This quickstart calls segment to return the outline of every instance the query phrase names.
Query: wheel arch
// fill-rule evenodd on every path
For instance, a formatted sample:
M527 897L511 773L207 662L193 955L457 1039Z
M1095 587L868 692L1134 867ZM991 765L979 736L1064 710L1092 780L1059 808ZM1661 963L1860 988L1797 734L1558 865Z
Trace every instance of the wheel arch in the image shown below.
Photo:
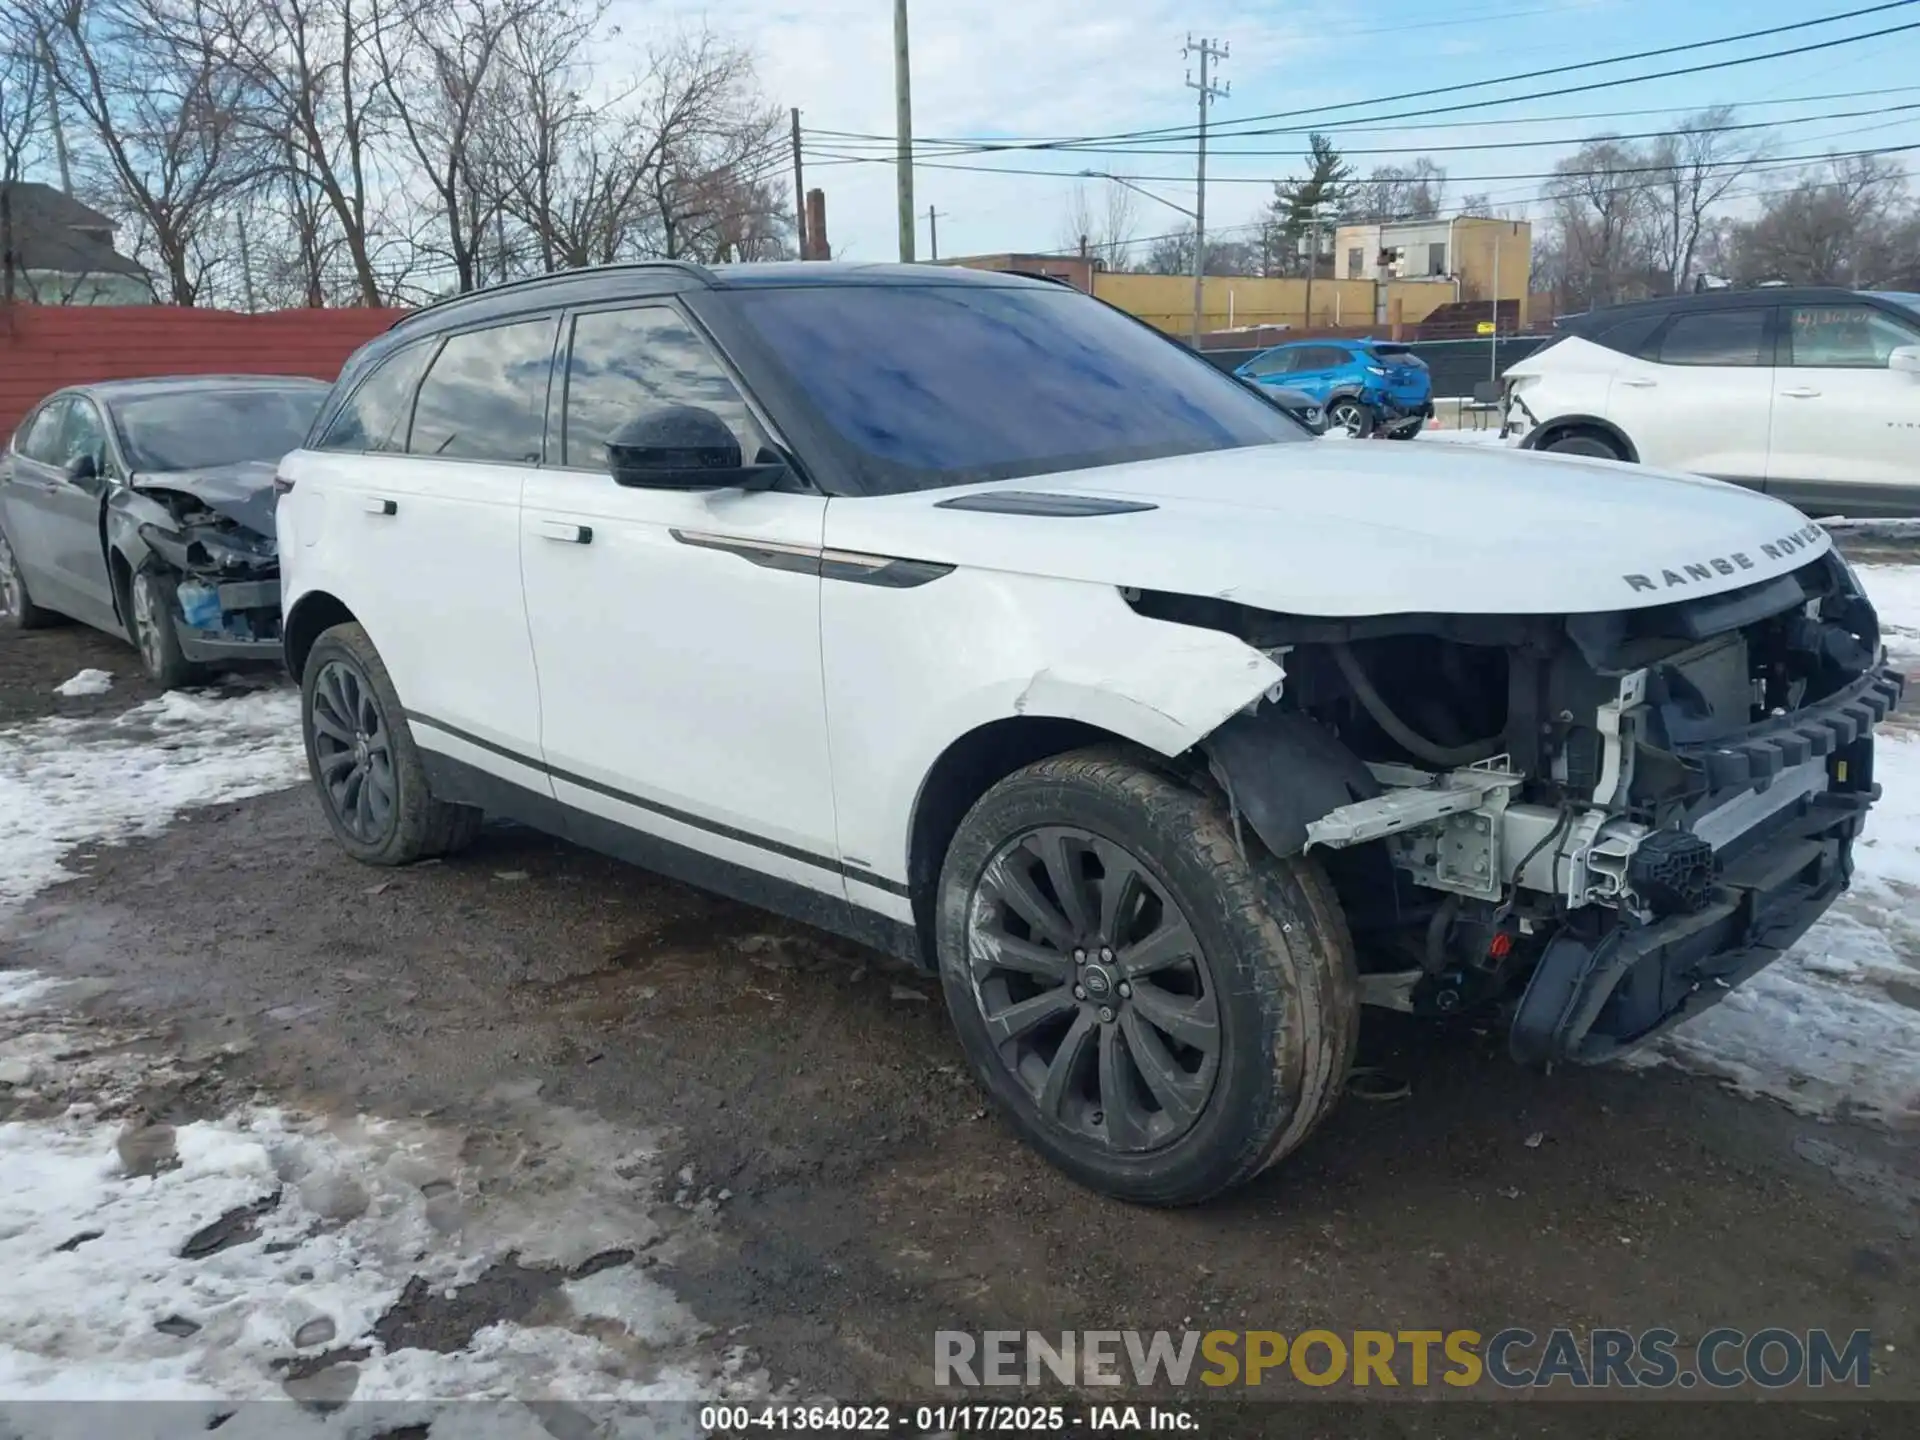
M984 794L1000 781L1031 764L1067 752L1103 743L1128 746L1145 756L1151 753L1120 735L1087 722L1063 717L1015 715L984 723L954 739L929 768L915 799L909 828L908 883L915 930L926 965L935 964L933 922L940 868L963 819Z
M283 652L288 671L297 683L302 677L307 656L322 633L336 625L356 622L357 618L346 605L331 593L315 590L302 595L286 615L283 626Z
M1523 449L1543 450L1554 441L1582 431L1593 432L1616 447L1629 463L1641 463L1637 447L1618 425L1602 417L1585 414L1571 414L1555 417L1542 423L1527 437Z

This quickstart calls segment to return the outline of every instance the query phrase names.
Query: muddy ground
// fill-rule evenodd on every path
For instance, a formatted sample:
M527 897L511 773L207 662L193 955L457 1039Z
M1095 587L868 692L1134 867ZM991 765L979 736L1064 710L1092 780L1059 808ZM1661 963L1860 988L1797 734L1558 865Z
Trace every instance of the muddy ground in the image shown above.
M691 1165L703 1190L725 1190L720 1243L662 1277L707 1323L741 1332L773 1374L843 1398L924 1396L937 1328L1458 1328L1667 1325L1692 1338L1714 1326L1873 1329L1876 1394L1920 1400L1920 1149L1913 1136L1808 1120L1671 1070L1523 1072L1505 1058L1498 1035L1433 1032L1369 1012L1362 1060L1408 1083L1398 1100L1350 1099L1302 1153L1228 1201L1177 1213L1125 1208L1072 1187L1016 1141L965 1074L931 980L854 947L516 828L493 828L461 858L393 873L358 868L337 850L305 789L187 814L160 838L99 850L85 877L49 892L0 931L0 964L108 979L96 1006L176 1032L248 1042L222 1072L161 1102L180 1121L258 1091L299 1104L461 1118L500 1080L539 1081L542 1098L636 1125L669 1127L672 1167ZM1748 1405L1661 1410L1383 1406L1341 1415L1293 1404L1220 1417L1217 1429L1309 1434L1902 1434L1909 1418L1858 1404L1760 1414ZM0 640L0 720L143 699L127 650L75 627ZM115 670L116 690L98 701L53 702L50 687L87 664Z

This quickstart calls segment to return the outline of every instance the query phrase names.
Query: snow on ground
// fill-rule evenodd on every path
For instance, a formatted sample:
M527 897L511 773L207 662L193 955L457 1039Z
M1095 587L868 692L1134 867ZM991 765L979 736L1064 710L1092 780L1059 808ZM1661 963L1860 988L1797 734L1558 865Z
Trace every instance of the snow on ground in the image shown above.
M1495 423L1481 429L1465 428L1430 428L1422 430L1419 439L1439 443L1476 445L1503 445L1499 425Z
M1871 813L1855 852L1856 871L1851 888L1792 951L1701 1016L1679 1028L1656 1048L1658 1057L1725 1079L1743 1091L1770 1096L1808 1114L1866 1116L1904 1127L1920 1126L1920 737L1897 725L1880 730L1874 764L1885 795ZM1891 659L1913 674L1920 665L1920 566L1864 565L1856 567L1880 614Z
M91 697L104 694L111 690L113 677L109 671L86 667L53 689L55 694L67 698Z
M223 1432L349 1439L429 1422L434 1399L497 1402L463 1409L460 1434L541 1435L524 1403L652 1402L766 1396L766 1376L702 1326L647 1270L652 1262L704 1241L718 1201L694 1196L684 1171L676 1208L665 1205L652 1141L508 1090L492 1097L506 1109L499 1130L458 1131L417 1120L312 1116L261 1104L175 1128L147 1126L132 1102L146 1088L217 1064L207 1056L154 1054L136 1038L59 1008L56 985L13 973L0 1016L0 1064L13 1064L11 1098L45 1114L0 1126L0 1432L34 1437L107 1433L95 1406L73 1414L34 1401L179 1401L171 1410L132 1411L115 1435L203 1433L238 1401L307 1400L306 1413L281 1405ZM556 1434L694 1433L689 1410L614 1414L611 1429L576 1423ZM513 1256L518 1291L538 1296L515 1320L489 1320L487 1274ZM324 1402L351 1399L357 1403L329 1416Z
M210 691L172 691L114 717L80 718L56 717L0 729L0 910L17 904L43 888L69 876L60 857L78 845L156 833L185 808L234 800L299 783L305 767L296 693L278 686L229 696Z

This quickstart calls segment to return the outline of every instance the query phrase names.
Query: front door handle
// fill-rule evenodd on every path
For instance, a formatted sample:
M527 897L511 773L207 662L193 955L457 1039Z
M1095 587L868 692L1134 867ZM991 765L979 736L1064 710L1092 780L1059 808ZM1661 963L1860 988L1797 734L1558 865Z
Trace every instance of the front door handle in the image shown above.
M397 514L397 503L391 499L382 497L368 496L364 503L365 510L370 514L382 516L393 516Z
M548 521L539 521L536 525L537 532L544 538L574 544L590 544L594 535L591 527L568 522Z
M1655 379L1648 377L1630 376L1628 377L1621 377L1619 383L1625 386L1637 388L1656 388L1659 382Z
M1821 393L1818 389L1799 387L1779 392L1782 397L1799 399L1810 398L1817 398Z

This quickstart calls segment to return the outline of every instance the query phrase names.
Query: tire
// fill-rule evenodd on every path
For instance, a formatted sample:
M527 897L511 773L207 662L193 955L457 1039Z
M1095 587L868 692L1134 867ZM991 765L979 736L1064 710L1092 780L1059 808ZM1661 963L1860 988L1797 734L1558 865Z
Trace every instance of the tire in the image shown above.
M4 533L0 533L0 629L25 630L40 628L56 622L60 617L55 613L35 604L31 597L11 544Z
M1372 411L1363 402L1351 397L1342 397L1329 403L1326 409L1325 431L1329 432L1344 430L1351 438L1365 438L1371 434L1373 423Z
M456 853L473 843L483 818L478 808L439 801L430 792L423 763L384 663L361 625L347 622L325 630L310 649L301 678L302 729L310 773L323 810L338 841L353 858L369 865L393 866Z
M1250 838L1244 852L1221 802L1112 749L1094 749L1043 760L998 783L966 815L943 863L936 900L935 937L943 990L971 1068L1023 1137L1075 1180L1113 1198L1151 1205L1196 1204L1244 1181L1297 1148L1339 1100L1358 1030L1357 978L1351 941L1336 899L1316 861L1275 859ZM1082 898L1077 924L1060 898L1076 888ZM1032 907L1037 895L1046 925L1025 921L1018 906Z
M140 656L142 668L148 679L163 689L178 689L195 683L203 677L200 668L188 660L182 651L174 616L175 582L171 576L149 561L133 577L130 589L130 638Z
M1558 437L1548 444L1540 448L1546 452L1585 456L1623 462L1627 458L1616 444L1597 432L1586 430L1578 430Z

